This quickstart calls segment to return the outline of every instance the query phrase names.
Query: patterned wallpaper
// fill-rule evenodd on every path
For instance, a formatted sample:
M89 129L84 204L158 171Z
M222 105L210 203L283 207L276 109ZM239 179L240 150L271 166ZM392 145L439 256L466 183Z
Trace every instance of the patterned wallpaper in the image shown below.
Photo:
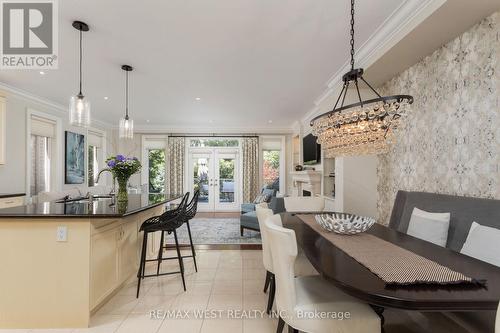
M378 211L380 223L388 223L396 193L400 189L500 199L500 111L499 101L500 89L500 11L482 21L463 34L384 84L381 90L384 94L408 93L414 96L415 100L412 111L405 120L405 127L399 132L397 143L388 154L379 157L378 173Z

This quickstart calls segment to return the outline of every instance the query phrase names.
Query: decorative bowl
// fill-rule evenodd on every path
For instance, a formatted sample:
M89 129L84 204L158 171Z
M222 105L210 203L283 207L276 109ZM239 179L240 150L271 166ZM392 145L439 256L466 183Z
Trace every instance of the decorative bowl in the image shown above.
M327 231L332 231L339 234L349 235L353 235L361 233L367 231L376 222L374 218L368 217L359 216L351 214L345 213L330 213L326 214L321 214L315 215L315 219L317 223Z

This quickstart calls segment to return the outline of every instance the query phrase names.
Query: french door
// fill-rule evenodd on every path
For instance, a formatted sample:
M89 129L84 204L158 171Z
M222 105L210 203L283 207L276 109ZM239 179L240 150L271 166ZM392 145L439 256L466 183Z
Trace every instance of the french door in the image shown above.
M198 211L237 211L239 208L239 187L240 187L238 151L233 149L213 148L192 149L189 154L189 186L192 193L199 189L200 193L198 204Z

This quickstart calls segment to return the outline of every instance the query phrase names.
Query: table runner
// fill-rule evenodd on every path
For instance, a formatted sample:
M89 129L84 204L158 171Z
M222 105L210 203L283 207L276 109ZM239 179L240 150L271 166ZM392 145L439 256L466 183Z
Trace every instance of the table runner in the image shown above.
M454 271L431 260L368 233L363 233L356 235L342 235L326 231L316 222L313 214L298 214L297 216L305 223L320 234L335 246L360 263L383 280L386 284L397 285L424 284L458 284L462 283L479 284L484 284L484 282L473 279L459 272Z

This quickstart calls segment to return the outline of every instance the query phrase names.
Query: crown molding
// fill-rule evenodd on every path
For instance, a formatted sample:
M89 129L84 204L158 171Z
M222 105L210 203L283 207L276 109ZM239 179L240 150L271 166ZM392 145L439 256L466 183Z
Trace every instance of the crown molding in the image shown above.
M406 0L400 4L359 48L356 52L356 59L357 67L367 68L375 62L384 54L423 21L446 2L448 0ZM347 60L344 65L330 77L323 92L314 100L314 105L301 119L302 124L307 124L312 118L318 114L319 110L318 106L336 91L335 87L339 87L342 81L342 76L350 69L350 65Z
M152 125L153 126L136 126L133 132L144 134L169 134L173 133L178 134L203 134L207 135L216 134L230 134L234 135L238 134L289 134L293 133L293 129L290 127L274 127L252 128L230 127L197 127L195 128L186 126L186 127L181 126L177 127L156 126Z
M50 100L31 93L22 89L18 88L2 82L0 82L0 91L8 93L33 103L38 104L51 109L54 113L63 118L67 116L68 107ZM92 119L90 124L93 126L101 127L101 129L110 129L117 128L117 126L100 120Z

